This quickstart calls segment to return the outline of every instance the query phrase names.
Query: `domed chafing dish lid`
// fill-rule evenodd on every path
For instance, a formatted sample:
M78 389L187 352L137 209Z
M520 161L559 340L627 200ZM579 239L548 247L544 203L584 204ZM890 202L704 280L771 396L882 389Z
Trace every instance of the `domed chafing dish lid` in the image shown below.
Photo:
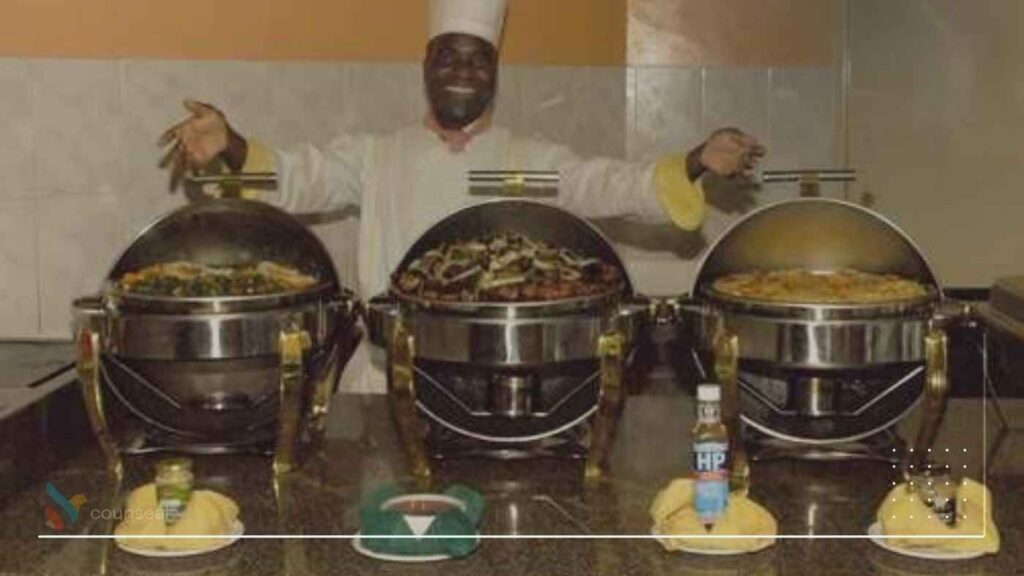
M591 309L608 305L633 294L632 284L626 268L610 242L600 231L584 220L563 209L537 201L500 199L473 205L450 214L431 227L414 242L399 265L398 270L405 270L416 258L447 241L467 239L505 232L519 233L560 248L570 249L579 254L598 258L621 269L624 287L617 293L605 293L592 296L549 301L504 303L500 302L451 302L433 301L410 297L393 290L390 292L400 301L415 308L479 316L493 316L502 318L533 317Z
M929 264L913 241L893 223L876 212L845 201L820 198L803 198L773 204L755 211L733 224L710 248L700 263L691 294L700 297L710 297L727 307L790 316L812 308L824 313L845 311L861 318L874 312L897 313L919 307L941 297L942 293ZM805 269L818 272L834 271L844 268L879 274L894 274L920 282L930 294L918 300L890 303L850 304L793 304L744 300L720 294L711 288L717 278L733 273L790 269Z
M159 219L142 231L121 255L106 278L105 297L119 308L138 309L155 312L226 312L267 309L296 304L339 294L339 283L330 256L316 236L286 212L263 203L239 199L206 199L184 206ZM262 295L214 297L170 297L120 293L114 289L117 281L126 273L136 271L150 265L175 261L187 261L210 266L219 266L270 261L290 266L319 280L317 284L305 290Z

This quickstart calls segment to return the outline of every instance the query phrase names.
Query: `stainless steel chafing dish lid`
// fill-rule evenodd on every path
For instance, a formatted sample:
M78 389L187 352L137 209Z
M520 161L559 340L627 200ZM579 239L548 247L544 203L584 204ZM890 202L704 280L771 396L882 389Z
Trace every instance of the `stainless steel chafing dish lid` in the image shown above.
M518 199L499 199L470 206L450 214L431 227L415 241L396 269L402 271L423 254L447 241L485 236L498 232L515 232L604 261L622 270L623 288L618 294L601 294L593 297L573 298L549 302L493 303L437 302L407 297L391 292L404 303L417 307L441 310L451 313L512 319L523 317L535 317L564 312L572 312L607 304L609 300L634 294L627 269L607 238L591 224L562 209L541 202Z
M330 256L316 237L296 220L283 211L263 203L239 199L206 199L192 203L161 218L143 230L121 255L108 275L105 295L115 307L168 313L235 312L281 308L337 295L341 290ZM309 289L287 293L247 296L177 298L116 293L112 288L123 275L157 263L179 261L188 261L206 265L226 265L257 262L265 260L285 264L317 278L320 282Z
M800 268L816 271L829 271L847 268L878 274L896 274L931 287L940 298L941 292L931 267L913 241L893 223L878 213L855 204L839 200L822 198L802 198L771 204L751 213L728 228L710 248L699 264L691 294L701 296L709 294L711 283L718 278L732 273Z
M473 303L428 301L401 296L392 291L371 300L367 306L367 324L370 341L378 346L388 346L396 318L403 317L416 337L418 357L441 361L496 366L528 366L595 358L596 340L616 322L631 341L636 334L647 306L634 301L632 285L623 262L607 239L589 223L559 208L536 201L500 199L470 206L445 217L423 234L406 253L398 268L403 270L422 254L446 241L483 236L497 232L515 232L601 259L621 269L624 283L620 292L554 301L512 303L490 302Z
M107 276L107 286L99 295L78 299L73 303L77 327L89 326L103 335L105 350L125 358L148 360L215 360L258 357L277 354L281 327L287 322L310 333L314 347L328 345L342 330L349 330L358 301L339 285L330 256L316 237L289 214L263 203L237 199L206 199L175 210L146 228L120 257ZM307 290L251 296L175 298L121 293L113 286L124 274L153 264L180 260L215 266L255 262L267 260L291 266L321 281Z
M923 337L943 295L930 267L913 242L891 222L876 213L846 201L818 198L803 198L766 206L734 224L720 238L701 261L691 292L701 304L701 312L694 329L702 348L710 346L721 316L739 337L741 357L790 368L844 369L924 360ZM922 283L930 293L916 300L858 304L777 303L730 297L713 291L713 283L718 277L734 273L797 268L825 272L846 268L881 274L896 274Z

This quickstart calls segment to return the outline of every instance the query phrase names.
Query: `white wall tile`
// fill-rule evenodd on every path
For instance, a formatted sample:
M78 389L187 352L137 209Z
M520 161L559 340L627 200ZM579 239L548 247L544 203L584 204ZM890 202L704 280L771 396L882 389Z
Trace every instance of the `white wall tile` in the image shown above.
M631 131L629 142L629 155L633 158L648 158L665 153L686 151L699 144L703 139L701 120L702 75L700 68L668 67L641 67L636 69L635 108L635 125Z
M345 211L325 219L322 223L311 225L310 228L323 244L331 256L340 281L343 286L353 290L358 288L357 274L358 270L358 219L355 211Z
M123 241L120 202L115 196L107 194L86 194L82 195L54 194L38 198L39 256L41 315L41 331L43 336L65 338L70 337L70 310L73 298L96 292L122 249L127 245Z
M625 159L632 161L641 160L641 152L638 148L636 135L638 126L637 107L638 77L638 68L630 66L625 69L625 103L624 107L625 135Z
M494 120L495 124L509 129L516 133L522 134L526 131L522 123L522 71L524 67L511 65L500 66L497 94L495 100L495 109Z
M626 123L626 73L623 67L524 67L520 69L521 103L521 124L523 133L570 145L580 154L625 157Z
M38 286L35 215L35 202L30 196L16 199L0 200L0 282L0 338L15 338L37 335L39 327Z
M411 124L421 122L426 109L421 66L414 64L372 64L356 63L346 67L346 92L344 96L344 129L353 132L389 132Z
M33 60L31 64L33 99L33 128L35 140L35 185L40 190L58 190L74 193L89 193L99 190L111 191L123 186L125 159L122 132L121 64L115 61L57 60Z
M769 153L765 160L765 168L791 169L836 167L837 162L835 144L836 122L836 92L835 71L829 67L814 68L774 68L769 71L768 118L768 134L766 138Z
M346 103L347 81L346 66L338 63L296 63L271 64L273 71L273 81L269 95L270 107L266 112L266 137L278 146L290 146L300 143L324 143L338 135L343 124Z
M277 77L277 68L265 62L219 61L199 63L198 71L204 78L208 101L224 111L234 126L242 133L249 137L266 141L270 140L273 123L273 99Z
M34 173L33 158L36 147L31 115L32 104L30 65L24 60L0 59L0 174L4 175L0 189L0 198L9 198L19 195L30 194L34 187Z
M764 68L709 67L704 70L704 83L702 103L702 134L706 135L717 129L728 127L738 128L761 139L767 138L768 118L768 71Z
M168 192L169 172L158 166L165 151L157 146L159 136L171 126L189 116L182 103L185 97L208 102L211 95L207 86L209 75L205 73L202 64L185 61L161 61L140 60L124 62L123 67L123 141L126 152L125 157L126 184L120 194L124 196L139 195L148 198Z

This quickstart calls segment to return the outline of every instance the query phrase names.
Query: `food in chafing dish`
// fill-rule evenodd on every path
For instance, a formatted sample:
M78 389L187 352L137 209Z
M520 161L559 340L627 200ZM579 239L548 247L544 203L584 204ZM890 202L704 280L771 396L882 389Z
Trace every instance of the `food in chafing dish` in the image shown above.
M623 272L616 266L596 258L585 257L565 248L558 248L520 234L506 233L482 238L449 242L426 252L392 277L394 289L401 294L431 300L469 302L516 302L547 301L609 293L620 290L623 282Z
M117 288L124 292L152 296L185 297L213 297L259 295L300 291L315 285L318 280L291 267L268 261L251 264L224 266L208 266L189 262L179 261L151 265L135 272L126 273L117 282Z
M814 272L802 269L789 269L730 274L715 280L712 287L715 292L730 296L746 299L804 304L847 304L887 302L913 299L927 295L925 287L918 282L890 274L875 274L849 269L826 272Z

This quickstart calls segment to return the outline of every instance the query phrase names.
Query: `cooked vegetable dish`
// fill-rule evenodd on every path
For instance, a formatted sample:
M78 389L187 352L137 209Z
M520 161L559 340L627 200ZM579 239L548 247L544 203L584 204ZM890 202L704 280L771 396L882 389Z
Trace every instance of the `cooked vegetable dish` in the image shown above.
M848 269L826 272L815 272L799 269L730 274L717 279L712 284L713 290L726 295L747 299L804 304L846 304L886 302L913 299L927 295L927 289L918 282L890 274L874 274Z
M504 233L482 238L449 242L428 251L393 276L393 288L401 294L431 300L469 302L520 302L556 300L615 292L622 288L624 277L619 267L595 258L583 256L564 248L558 248L520 234Z
M314 277L304 274L293 268L268 261L258 263L229 266L209 266L188 262L174 262L151 265L135 272L126 273L116 284L122 292L154 296L183 297L213 297L259 295L299 291L315 285L317 281Z

